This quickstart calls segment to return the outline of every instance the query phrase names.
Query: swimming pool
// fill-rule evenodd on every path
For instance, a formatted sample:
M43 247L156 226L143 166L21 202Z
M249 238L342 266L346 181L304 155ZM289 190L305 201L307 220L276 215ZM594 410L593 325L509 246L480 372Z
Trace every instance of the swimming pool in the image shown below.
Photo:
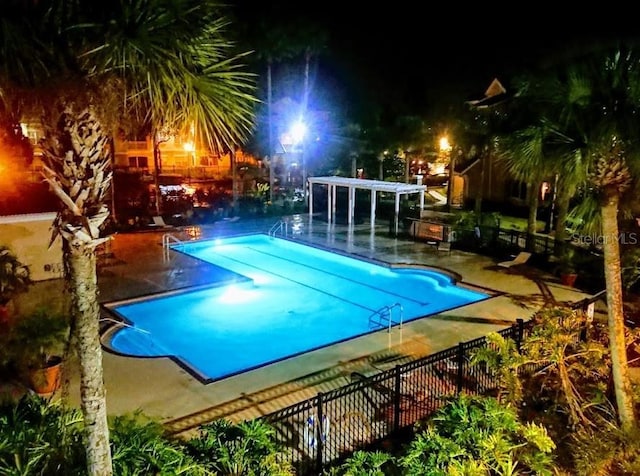
M174 246L175 250L212 264L213 281L220 280L218 285L105 305L126 323L103 340L107 348L121 354L136 356L170 356L202 381L210 382L329 345L385 328L390 324L395 325L488 298L489 294L459 286L446 274L428 269L412 267L392 267L328 251L289 240L258 234L223 239L192 242Z

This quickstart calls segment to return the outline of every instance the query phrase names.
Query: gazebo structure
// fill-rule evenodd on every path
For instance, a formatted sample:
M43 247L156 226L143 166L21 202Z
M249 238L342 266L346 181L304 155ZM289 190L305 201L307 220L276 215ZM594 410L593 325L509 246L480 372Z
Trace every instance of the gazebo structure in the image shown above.
M327 200L327 218L329 223L335 222L336 212L336 193L337 187L346 187L348 191L348 203L347 222L350 226L353 222L355 206L355 189L369 190L371 194L370 222L372 229L375 224L377 192L395 193L394 224L395 235L398 235L399 223L400 196L419 192L420 210L424 209L424 196L427 189L425 185L408 184L399 182L390 182L375 180L351 178L334 176L326 177L309 177L309 215L313 215L313 196L315 184L326 186Z

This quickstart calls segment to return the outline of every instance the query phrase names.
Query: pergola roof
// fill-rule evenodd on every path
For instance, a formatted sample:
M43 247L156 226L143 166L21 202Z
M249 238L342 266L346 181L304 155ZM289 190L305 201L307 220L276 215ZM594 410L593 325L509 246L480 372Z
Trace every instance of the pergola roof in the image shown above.
M407 184L399 182L389 182L377 180L363 179L332 176L324 177L308 177L309 184L320 184L338 186L357 188L357 189L374 190L379 192L406 193L417 193L422 191L426 191L427 187L423 185Z

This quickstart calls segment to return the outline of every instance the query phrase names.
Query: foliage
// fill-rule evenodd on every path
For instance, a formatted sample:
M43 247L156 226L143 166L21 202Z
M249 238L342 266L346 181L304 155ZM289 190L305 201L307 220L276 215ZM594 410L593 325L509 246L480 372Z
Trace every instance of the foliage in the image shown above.
M487 345L474 349L471 354L471 363L473 366L478 365L485 365L489 372L494 373L497 377L497 382L498 392L497 397L498 401L517 408L521 405L523 397L523 386L518 372L520 367L524 362L523 356L521 356L514 340L510 339L506 339L497 333L489 333L486 337Z
M394 458L390 454L379 451L368 452L364 451L356 451L353 455L346 460L340 467L334 468L327 473L330 476L340 475L347 476L388 476L394 474L399 474L398 470L394 465Z
M63 315L50 311L46 308L40 307L28 315L15 318L9 322L0 334L0 368L11 377L18 377L25 378L29 371L46 367L51 357L55 355L61 355L69 334L68 320Z
M275 429L268 424L261 420L246 421L238 424L233 424L227 420L221 419L202 426L198 435L187 442L187 452L196 460L200 462L208 469L218 474L284 476L294 474L288 463L279 462L277 458L279 450L275 442Z
M571 447L571 452L573 459L575 474L579 476L586 476L635 475L640 474L640 431L636 428L626 432L611 422L604 421L595 428L582 428L573 435Z
M524 424L519 422L515 409L501 405L495 398L463 396L451 400L448 404L437 411L411 443L406 454L398 460L409 475L438 474L505 475L530 473L544 475L552 475L553 453L555 445L543 427L530 423Z
M622 278L624 289L628 292L633 289L636 284L640 281L640 248L632 248L625 251L622 256Z
M46 400L34 395L28 394L17 402L5 402L0 405L0 474L10 476L53 475L62 474L71 476L85 474L85 459L82 438L82 417L79 411L65 408L58 402Z
M195 476L209 474L204 465L200 462L195 461L184 448L183 444L172 440L165 436L161 424L145 417L139 412L132 415L125 415L116 417L112 420L110 436L114 474L121 475L180 474L186 474Z
M532 387L538 388L538 394L548 394L556 409L566 412L572 425L587 425L592 424L593 411L610 411L606 394L610 365L610 361L606 339L606 331L595 324L592 325L590 339L584 339L587 322L583 313L564 307L554 307L540 310L532 316L534 326L531 333L522 344L522 351L526 358L526 362L541 368L532 377L535 382Z
M6 246L0 244L0 305L4 305L17 293L25 291L31 283L30 276L30 271L28 267L22 263L12 251Z

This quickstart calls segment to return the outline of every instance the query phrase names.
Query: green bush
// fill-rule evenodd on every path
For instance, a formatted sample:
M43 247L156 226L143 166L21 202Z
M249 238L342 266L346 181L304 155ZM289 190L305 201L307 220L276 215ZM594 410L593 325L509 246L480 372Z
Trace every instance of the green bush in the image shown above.
M533 424L520 423L515 409L501 405L495 398L460 396L437 411L424 428L411 443L405 455L398 461L408 475L442 474L497 475L526 474L551 475L553 466L553 452L555 445L543 427Z
M28 394L17 402L3 402L0 406L0 474L28 476L33 475L77 475L86 474L85 452L82 440L82 417L79 411L65 408L61 404Z
M278 461L279 449L275 442L275 429L261 420L256 420L235 424L223 419L202 426L198 436L187 442L188 451L193 458L203 464L208 470L221 475L243 475L286 476L295 474L288 463Z

